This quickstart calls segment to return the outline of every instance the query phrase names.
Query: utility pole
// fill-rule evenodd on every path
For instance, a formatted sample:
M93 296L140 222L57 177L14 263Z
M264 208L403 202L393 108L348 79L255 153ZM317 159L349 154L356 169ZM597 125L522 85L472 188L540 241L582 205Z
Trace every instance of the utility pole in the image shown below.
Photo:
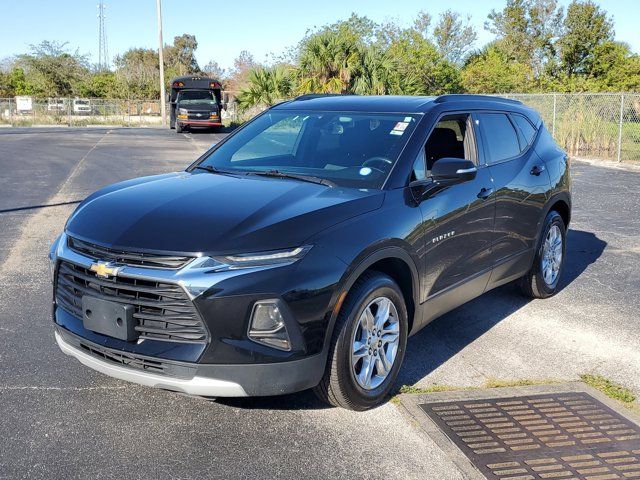
M158 33L159 45L158 52L159 50L159 60L160 82L160 91L161 113L162 125L166 126L165 82L164 77L164 69L163 46L162 21L161 0L156 0L157 10Z

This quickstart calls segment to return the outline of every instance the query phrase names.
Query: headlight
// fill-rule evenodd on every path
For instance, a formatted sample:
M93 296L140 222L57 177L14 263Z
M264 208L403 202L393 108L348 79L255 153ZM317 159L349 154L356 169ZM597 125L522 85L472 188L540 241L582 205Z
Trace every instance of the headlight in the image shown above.
M57 261L57 252L60 241L64 234L59 234L51 244L48 256L49 264L49 270L50 278L52 282L54 281L55 269Z
M266 266L288 264L294 263L303 257L312 247L308 245L289 249L251 253L247 253L215 257L214 260L231 268L247 268L261 266Z
M178 111L179 114L182 115L188 115L188 113L187 109L183 108L179 108Z

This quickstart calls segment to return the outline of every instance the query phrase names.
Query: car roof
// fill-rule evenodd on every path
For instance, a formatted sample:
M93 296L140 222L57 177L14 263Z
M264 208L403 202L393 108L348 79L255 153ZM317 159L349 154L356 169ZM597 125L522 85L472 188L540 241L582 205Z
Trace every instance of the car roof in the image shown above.
M357 95L325 94L308 94L276 105L271 109L282 110L375 112L380 113L393 113L424 114L439 106L445 107L440 111L453 110L504 110L521 113L528 117L537 126L540 118L537 112L518 101L495 96L468 94L451 94L436 96Z
M396 96L392 95L382 96L340 95L303 95L290 101L284 102L273 108L279 109L296 110L297 109L327 111L352 111L375 112L388 112L421 113L425 111L427 106L437 97L425 96Z

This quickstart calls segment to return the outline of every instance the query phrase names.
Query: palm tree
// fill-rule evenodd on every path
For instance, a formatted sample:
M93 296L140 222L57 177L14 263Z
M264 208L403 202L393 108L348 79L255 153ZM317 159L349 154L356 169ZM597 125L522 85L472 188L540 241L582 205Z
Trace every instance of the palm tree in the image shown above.
M300 93L349 93L351 88L352 76L359 66L361 61L361 48L353 40L332 32L321 32L310 37L302 46L299 61L299 80L298 89Z
M397 79L395 63L390 55L376 47L370 46L363 50L361 63L357 71L354 76L353 87L353 93L365 95L383 95L392 93L396 93L399 89Z
M291 97L293 92L293 88L292 73L290 67L282 65L278 65L268 68L261 67L251 70L248 77L248 86L241 90L237 98L239 106L243 111L255 105L271 106L281 100Z

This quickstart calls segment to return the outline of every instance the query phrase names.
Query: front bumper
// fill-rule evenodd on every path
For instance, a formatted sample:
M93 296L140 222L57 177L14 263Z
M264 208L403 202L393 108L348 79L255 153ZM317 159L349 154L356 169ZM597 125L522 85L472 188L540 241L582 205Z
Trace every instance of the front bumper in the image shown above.
M85 340L57 327L54 334L56 341L63 353L74 357L86 366L109 376L123 380L147 386L199 396L214 397L235 397L280 395L305 390L318 384L325 366L325 357L320 354L294 361L265 364L241 364L237 365L173 363L173 367L178 372L181 367L183 374L179 376L152 373L118 364L105 358L99 358L84 351L80 344L105 351L104 348Z
M243 397L248 395L239 384L227 381L196 376L190 379L183 379L139 371L102 360L88 354L66 342L59 333L55 331L55 339L63 353L76 358L83 364L95 370L115 378L143 385L200 396L231 397Z
M182 126L223 126L223 123L219 121L205 120L189 120L177 119L177 123Z

